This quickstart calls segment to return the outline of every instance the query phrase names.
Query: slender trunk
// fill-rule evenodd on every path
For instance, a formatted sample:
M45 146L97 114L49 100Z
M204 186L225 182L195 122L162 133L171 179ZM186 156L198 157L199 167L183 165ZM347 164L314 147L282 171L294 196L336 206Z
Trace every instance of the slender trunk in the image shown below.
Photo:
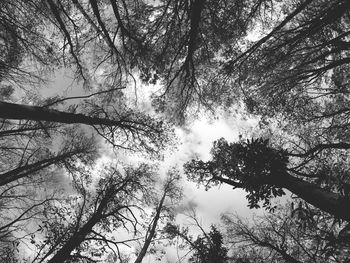
M2 186L19 179L27 176L35 172L45 168L53 164L54 164L71 157L77 154L79 152L71 152L67 153L50 158L38 161L34 163L25 165L12 170L2 174L0 174L0 186Z
M117 125L120 126L124 126L121 122L109 119L103 118L92 117L81 114L69 113L37 106L32 106L20 104L16 104L4 102L0 102L0 118L6 119L29 120L42 121L46 121L71 124L77 123L89 125L102 125L113 126Z
M191 21L189 34L188 47L188 52L187 57L192 57L196 47L195 45L199 42L197 41L201 18L201 14L205 4L205 0L195 0L191 5Z
M182 238L191 246L191 250L197 250L195 251L199 253L202 258L206 258L205 251L203 251L203 248L194 242L185 234L180 231L179 232L178 230L177 235Z
M92 231L94 226L104 217L103 211L107 206L109 202L115 193L114 191L108 191L103 198L100 203L97 209L91 218L77 231L72 235L69 239L57 252L47 263L62 263L69 259L71 252L80 246L80 245ZM125 186L125 182L121 187Z
M313 148L312 148L304 153L296 154L290 153L287 155L291 156L300 157L305 157L313 154L319 151L321 151L327 149L350 149L350 144L348 143L340 142L342 143L335 143L323 144L319 144Z
M135 263L141 263L148 249L155 234L155 232L160 215L163 205L166 195L166 191L165 191L160 202L158 208L157 206L156 214L154 218L152 226L150 230L149 231L148 235L145 240L144 244L138 256L134 262Z
M302 263L302 262L289 255L285 250L281 249L274 245L270 243L263 241L262 241L256 237L255 236L253 242L259 245L260 246L268 248L274 250L282 256L286 263Z
M94 216L90 218L88 222L77 232L67 241L64 245L48 262L49 263L62 263L69 259L71 252L79 246L85 239L87 235L91 233L94 226L98 223L100 219L100 215L96 214Z
M116 48L113 42L113 41L110 36L108 31L105 26L101 18L100 12L99 12L97 0L89 0L91 6L94 14L100 27L101 27L105 39L110 48L115 51Z
M26 128L21 128L17 129L7 130L0 131L0 137L11 136L22 135L26 135L26 132L31 132L41 130L44 128L42 127L30 127Z
M254 45L244 52L229 62L227 68L230 72L232 70L234 65L241 59L245 57L249 56L265 43L271 38L272 38L274 34L280 30L286 25L295 17L308 7L307 6L311 4L314 0L308 0L303 3L302 3L291 13L278 25L268 34L255 43Z
M318 208L331 214L339 218L350 222L350 198L342 196L324 189L315 184L307 182L298 178L292 176L288 174L286 174L277 178L275 185L279 187L288 189L290 191L307 202Z

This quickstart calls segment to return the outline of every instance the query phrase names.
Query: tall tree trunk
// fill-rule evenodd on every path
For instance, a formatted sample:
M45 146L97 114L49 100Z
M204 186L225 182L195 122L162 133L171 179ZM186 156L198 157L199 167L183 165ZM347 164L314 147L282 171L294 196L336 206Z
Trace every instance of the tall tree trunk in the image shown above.
M288 174L284 174L276 179L276 186L287 189L310 204L339 218L345 220L350 221L350 198L329 191L322 188L315 184L307 182L298 178L292 176Z
M71 252L79 246L85 239L87 235L91 233L93 228L99 221L101 219L99 214L95 214L94 216L90 218L88 222L78 231L67 241L64 245L48 262L49 263L62 263L69 259Z
M75 155L80 153L80 151L73 151L71 152L70 152L59 155L53 157L38 161L34 163L25 165L12 170L2 174L0 174L0 186L2 186L19 179L27 176L42 169L71 157Z
M82 114L69 113L37 106L33 106L3 102L0 102L0 118L6 119L29 120L42 121L46 121L71 124L76 123L91 125L96 125L119 126L124 127L123 122L109 119L105 118L100 118L87 116Z
M134 262L135 263L141 263L148 249L155 234L155 232L158 222L163 205L166 195L166 190L165 190L161 200L156 210L156 214L154 218L153 223L150 229L149 230L148 235L145 240L144 244L139 254Z
M273 185L282 188L286 189L297 195L300 198L313 205L314 206L339 218L350 222L350 198L334 193L322 188L314 183L310 183L285 173L280 176L275 176L271 178L267 181L265 179L265 184ZM236 182L232 180L216 176L215 180L234 186L234 188L243 188L242 184Z
M92 231L94 226L104 217L103 211L107 206L111 199L115 193L115 192L111 190L106 192L101 201L96 211L88 221L77 231L71 236L68 240L47 263L62 263L69 259L71 252L80 246L80 245ZM120 189L126 184L124 183Z

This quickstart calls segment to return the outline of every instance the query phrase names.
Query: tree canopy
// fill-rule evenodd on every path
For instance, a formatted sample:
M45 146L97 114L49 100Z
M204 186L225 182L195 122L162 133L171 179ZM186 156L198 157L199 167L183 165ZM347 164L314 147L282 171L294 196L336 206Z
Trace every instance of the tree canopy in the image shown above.
M0 260L7 262L99 262L141 262L149 254L161 252L169 233L183 239L192 250L189 262L242 262L270 258L271 262L339 262L348 260L347 233L350 220L350 137L349 98L350 2L346 0L158 0L103 0L1 0L0 8ZM177 227L176 218L181 201L182 168L162 169L168 164L163 158L177 152L176 130L188 131L192 122L205 117L216 119L223 112L227 115L259 120L258 127L232 142L224 138L214 141L210 160L187 159L183 170L189 180L208 189L223 184L246 190L249 208L265 208L270 213L259 221L257 231L240 221L224 220L232 232L231 238L214 225L206 231L203 227L197 239L187 235L186 228ZM237 247L232 258L228 242L242 238L261 249L250 250L250 258L242 258ZM274 206L275 197L297 198L301 205L284 221L281 216L287 209ZM299 228L294 216L299 213L309 215L309 226ZM64 78L71 78L71 89L62 84ZM58 72L66 72L69 76L56 78ZM179 157L176 165L183 165Z

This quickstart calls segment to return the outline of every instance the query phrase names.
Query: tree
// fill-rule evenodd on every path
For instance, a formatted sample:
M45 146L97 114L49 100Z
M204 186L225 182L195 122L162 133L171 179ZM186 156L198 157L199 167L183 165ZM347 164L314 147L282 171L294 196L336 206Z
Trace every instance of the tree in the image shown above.
M200 230L200 236L199 234L195 240L189 233L189 227L183 228L170 222L166 226L164 230L171 240L178 237L186 243L189 248L189 252L185 256L191 252L188 262L197 263L223 263L228 262L227 249L224 244L223 237L221 233L216 226L212 225L210 231L206 232L200 223L197 217L194 209L192 209L188 215L189 219L194 222L194 227Z
M155 52L147 51L145 58L141 57L143 64L139 65L145 81L153 82L160 78L164 83L164 89L154 96L154 104L160 111L164 111L171 116L177 116L181 123L187 115L193 111L193 106L204 106L212 111L215 106L221 106L225 96L230 92L216 79L217 73L216 68L220 68L221 62L217 55L221 53L226 45L231 46L236 39L245 35L248 29L251 19L255 18L258 14L268 8L267 1L214 1L161 1L154 9L155 13L149 13L153 20L148 25L147 43ZM227 100L232 100L232 96Z
M224 67L229 76L239 89L240 96L244 101L248 112L261 116L260 126L267 129L274 125L278 125L278 132L283 132L279 139L281 148L286 144L289 151L304 152L314 159L315 155L319 155L321 151L334 149L337 155L348 148L348 80L347 69L349 64L348 57L348 31L349 23L348 14L350 7L348 1L292 1L281 6L280 10L283 15L278 18L261 30L261 38L237 48L238 54L227 53L227 62ZM269 22L267 16L261 16L261 22L263 26ZM276 136L277 131L272 131L272 136ZM308 150L318 150L313 153Z
M74 166L74 162L80 162L92 164L96 156L96 151L93 138L85 138L83 134L71 131L72 132L67 131L66 140L62 142L63 146L59 149L57 149L57 153L51 151L47 148L40 151L40 148L36 145L35 145L32 153L28 146L22 154L22 157L18 164L15 157L10 167L1 167L4 172L0 176L0 186L5 185L17 180L34 176L36 173L45 171L46 168L49 168L54 165L64 167L69 171ZM14 164L15 168L12 167Z
M73 131L78 129L77 124L87 124L113 146L138 152L145 151L154 156L161 155L160 151L166 144L168 127L160 120L134 110L127 106L121 91L128 83L129 69L124 60L126 52L121 52L113 42L109 25L104 25L105 14L96 1L90 1L87 6L76 1L72 3L65 1L33 1L4 2L0 4L1 41L2 55L0 59L2 66L0 79L2 87L0 107L2 122L0 139L6 143L2 148L0 184L4 190L19 186L10 199L4 197L2 201L7 202L1 212L7 211L6 206L10 207L15 203L19 204L20 195L16 191L24 190L20 186L35 182L52 172L70 173L73 181L79 180L86 175L80 170L82 165L93 165L96 154L94 140L88 143L85 136ZM65 98L59 97L41 99L39 94L33 97L34 89L39 88L44 84L39 76L46 76L43 68L49 69L60 66L77 68L76 77L83 79L85 89L94 90L88 95ZM76 223L81 229L67 241L70 251L66 251L67 244L58 242L52 251L48 251L48 256L55 252L66 257L85 240L76 235L86 236L102 219L106 220L97 208L96 215L92 215L85 225L81 222ZM38 205L33 200L18 213L4 221L1 230L14 232L21 231L18 222L25 225L34 213L38 219L45 215L36 214ZM103 65L107 71L108 66L113 67L109 76L114 80L103 82L104 86L95 84L92 72L103 64L110 51L116 63L107 63ZM121 27L122 36L138 42L132 35L128 25L123 26L120 16L118 22ZM71 105L61 111L62 104L73 99L77 100L89 99L76 105ZM84 196L84 205L78 217L86 219L89 215ZM107 197L102 193L101 209L104 210L111 198L107 192ZM20 89L25 90L29 96L18 103L21 99L17 97ZM86 19L93 28L87 34L82 31ZM47 206L54 210L60 204L47 199ZM118 20L118 7L114 1L109 1ZM95 56L88 53L93 50L102 52L94 52L97 63L85 63ZM137 221L136 217L120 219L119 223ZM131 210L121 208L128 216L133 216ZM101 35L108 45L99 40ZM89 134L90 130L86 128L83 133ZM20 73L25 77L22 81ZM135 195L138 190L135 185ZM96 237L96 242L102 241ZM75 124L69 126L63 124ZM62 246L64 250L58 250Z
M350 7L348 1L296 1L289 6L283 6L281 10L285 13L282 20L271 28L270 32L252 44L245 50L236 56L231 57L230 61L226 64L226 69L233 74L237 73L241 84L244 88L248 89L245 94L253 111L257 110L271 116L274 112L281 111L286 113L293 111L290 117L297 116L301 118L315 114L315 110L326 110L320 102L320 98L330 101L329 105L335 103L336 97L343 97L347 85L342 76L348 65L347 29L349 24L347 16ZM310 113L305 108L314 109ZM320 87L323 81L325 86Z
M122 141L127 141L131 137L133 142L128 141L134 146L142 147L146 150L151 151L153 146L159 147L163 147L163 134L167 129L166 125L161 121L156 120L144 114L131 112L132 111L121 113L115 112L116 118L109 118L109 114L101 108L100 111L96 105L95 110L95 116L88 116L81 114L66 112L50 109L44 107L23 105L3 102L0 102L0 106L1 112L0 117L4 119L33 120L40 122L54 122L70 124L85 124L94 127L98 133L114 146L118 147L123 147ZM99 117L99 115L104 115L104 117ZM128 147L127 143L124 147Z
M179 171L173 168L173 169L169 171L165 182L163 188L163 192L157 207L156 206L155 214L150 223L147 229L145 237L143 241L142 247L135 260L134 263L141 263L147 252L153 240L157 234L156 230L159 226L159 222L161 219L165 220L164 218L170 219L173 218L173 212L170 206L175 202L176 205L181 197L181 189L177 185L180 178ZM170 199L170 204L166 204L166 199Z
M159 94L154 95L154 104L160 110L183 119L190 106L198 103L210 108L222 102L221 96L212 96L215 91L211 86L217 72L213 69L221 67L221 61L217 59L217 54L223 51L223 47L230 46L239 39L244 37L253 21L270 9L270 1L220 1L213 3L209 1L176 1L168 0L155 3L144 1L124 2L109 1L99 2L93 0L85 2L77 0L71 1L55 1L51 0L46 2L28 2L33 5L38 18L49 26L50 37L43 33L39 35L43 40L52 39L51 44L47 49L54 54L61 53L59 62L69 66L73 65L77 70L77 75L87 84L92 84L95 80L107 87L124 87L129 81L134 82L135 68L145 82L154 83L159 79L164 83L164 87ZM98 74L94 81L93 75L102 67L104 74ZM205 75L209 67L212 74ZM221 94L229 91L222 89Z
M231 245L231 253L238 263L239 257L246 262L292 262L290 263L309 262L319 263L324 262L347 262L349 255L349 246L346 240L344 243L340 234L347 224L339 224L334 221L333 218L317 209L311 209L300 202L298 206L294 209L290 202L284 205L280 205L274 213L269 213L259 217L254 218L252 221L244 220L236 215L228 214L223 216L222 221L225 226L227 245Z
M335 72L334 77L342 75L348 62L346 58L347 50L347 30L348 20L346 16L349 6L346 0L326 1L322 0L294 1L285 2L260 0L230 1L223 0L213 3L209 1L174 1L170 0L153 3L141 1L128 2L104 1L50 1L46 2L30 1L21 4L36 14L37 20L51 26L49 32L55 41L48 41L49 37L39 31L36 23L32 29L20 26L20 22L29 16L30 12L21 12L22 17L8 19L17 30L22 30L33 39L38 34L52 54L62 53L59 60L67 65L75 65L78 74L86 83L93 84L93 77L99 68L103 68L105 75L97 74L98 82L107 87L122 87L134 79L135 71L139 72L144 82L155 83L158 79L165 85L159 94L154 94L154 105L170 114L184 115L191 110L189 106L199 104L211 109L224 103L229 105L237 101L236 94L242 93L249 105L263 99L270 107L283 107L284 102L290 96L306 99L312 90L317 89L317 85L334 68ZM332 79L329 91L322 95L330 98L332 94L340 94L331 86L345 87L347 83L337 84ZM247 35L255 28L261 29L261 38L255 41L247 40ZM6 8L12 8L12 13L19 12L19 6L6 3ZM27 49L32 50L38 42L33 41L26 44ZM269 100L271 94L280 94L279 100ZM41 50L42 61L50 56ZM241 92L237 91L241 86L252 92ZM16 35L16 41L20 42L20 37Z
M212 225L210 230L206 238L201 237L197 237L193 244L195 245L195 250L194 254L190 258L189 262L205 262L212 263L216 262L221 263L227 262L227 249L224 247L222 234L218 231L214 225Z
M0 180L0 186L6 185L18 180L29 180L45 172L50 173L52 167L63 168L67 171L74 169L74 163L92 164L98 155L96 149L95 140L92 136L87 136L84 131L76 129L77 130L44 123L36 124L25 122L14 123L9 121L3 121L2 129L0 133L0 138L2 145L0 149L2 155L0 166L1 171ZM52 138L53 134L56 138Z
M122 240L115 235L122 230L136 232L139 221L137 213L142 212L142 205L146 205L152 196L152 192L149 187L153 184L153 168L146 165L142 165L136 168L125 167L123 176L115 167L105 168L98 182L96 192L91 192L89 184L89 175L76 177L76 185L77 195L67 198L66 203L48 205L45 211L46 218L42 223L41 227L45 235L44 239L40 242L40 235L36 245L38 250L37 255L33 262L63 262L71 260L88 260L92 261L98 258L105 258L111 252L116 258L121 257L119 245L127 244L128 240Z
M85 178L81 165L89 162L92 166L95 156L94 146L85 143L86 138L68 130L84 125L86 135L92 130L115 148L160 155L165 145L171 144L165 119L182 124L188 115L197 111L196 105L214 111L219 107L228 108L244 101L247 114L258 114L261 118L260 126L272 130L270 123L277 123L279 134L273 131L270 142L258 140L230 144L223 140L216 142L213 149L213 161L193 161L187 165L187 172L192 179L207 183L225 183L247 190L250 207L257 207L259 201L264 201L263 207L270 208L270 198L284 194L283 189L288 189L309 203L343 220L350 220L350 213L342 207L349 207L349 113L348 84L350 5L348 0L291 0L282 2L277 0L236 0L232 1L170 0L153 1L77 0L67 1L47 0L11 1L5 0L0 3L0 116L3 120L0 132L0 185L5 191L13 186L32 182L55 170L69 173L74 183ZM93 231L110 225L104 213L115 200L110 196L114 183L113 179L110 186L101 186L101 192L92 197L77 186L80 198L76 205L68 200L64 208L77 215L78 221L71 220L67 223L57 223L52 215L51 235L43 248L49 261L59 255L68 258L73 255L80 259L86 255L85 243L115 244L114 250L119 250L113 240L106 241ZM75 84L82 85L86 94L74 97L42 97L38 91L44 85L50 71L62 66L74 72ZM156 110L165 113L160 119L143 113L132 104L137 98L137 85L139 77L146 84L160 84L160 90L152 95L153 105ZM140 255L141 261L156 233L166 197L165 191L157 207ZM193 260L210 260L208 255L200 254L200 250L212 251L209 244L213 239L199 237ZM21 213L8 221L11 227L16 227L16 219L21 218ZM49 202L49 209L56 212L61 204ZM129 88L133 86L136 95L130 100ZM251 32L256 33L257 40L252 40ZM221 239L213 228L210 233Z
M224 183L231 185L235 188L242 188L249 192L247 196L250 208L259 207L258 202L264 200L264 207L270 208L270 199L284 194L282 188L288 189L299 197L318 208L331 214L338 218L349 221L350 215L344 208L350 205L350 201L348 196L338 192L333 192L327 189L323 188L315 182L308 182L309 174L299 174L293 175L293 170L288 170L288 151L274 149L268 146L268 140L259 139L238 143L229 143L222 138L214 143L212 150L212 160L205 162L199 160L193 160L185 165L186 172L190 179L194 180L200 183L208 184L212 182L215 184ZM304 176L304 180L298 178L298 176Z
M23 178L0 187L0 241L1 245L0 254L1 259L5 262L11 259L15 262L19 262L23 255L21 253L23 246L27 246L33 242L35 235L39 234L41 230L33 226L37 225L38 220L42 219L42 212L44 207L54 202L60 202L60 196L61 186L57 185L57 180L55 180L55 175L54 171L48 169L37 172L33 178Z
M44 36L42 26L46 23L47 19L45 12L45 6L43 2L35 0L14 2L6 0L1 2L0 21L1 26L0 37L2 41L1 50L2 51L0 60L1 68L0 77L1 87L19 87L42 82L42 75L34 70L35 66L39 67L39 71L46 71L56 65L60 59L57 52L55 43ZM33 66L30 70L26 64L29 57Z
M53 141L49 138L39 129L32 128L23 124L20 130L10 124L4 122L3 126L9 129L2 132L0 138L2 143L1 154L0 197L0 213L1 223L0 225L1 239L5 247L11 247L15 248L28 242L31 242L30 237L39 231L26 226L33 224L41 217L43 207L59 198L58 193L61 189L63 180L70 177L68 176L79 169L79 164L83 164L92 166L97 156L94 139L87 137L80 131L66 129L60 141ZM56 175L60 172L66 172L68 177ZM52 184L57 184L53 187L52 188Z
M232 42L238 52L232 52L232 46L223 46L225 57L229 60L223 63L224 75L234 83L246 104L248 112L261 115L261 126L272 130L270 136L272 147L265 147L262 143L254 142L229 144L224 141L218 142L213 149L213 160L208 162L193 162L187 166L190 177L209 182L221 182L246 189L249 193L248 198L253 208L259 200L265 200L265 206L269 206L269 198L283 194L282 188L288 189L308 202L338 217L349 220L349 215L342 214L342 206L348 206L348 182L347 178L348 142L348 103L347 89L348 45L349 5L348 1L294 1L276 8L284 14L272 22L265 14L246 22L261 27L261 37L254 41L246 41L242 38L238 38L236 43ZM270 123L279 125L277 130L270 127Z
M73 3L51 1L45 2L33 0L12 4L8 1L3 2L2 15L5 33L12 37L4 38L4 44L9 46L8 56L14 53L20 62L5 67L19 71L23 63L29 61L29 65L34 71L35 62L46 67L53 66L63 61L65 67L69 67L67 61L71 56L78 71L77 75L84 79L86 89L93 92L89 95L84 95L71 98L45 98L44 100L36 99L30 105L10 103L15 99L8 96L2 100L0 106L2 114L0 118L11 120L34 120L40 123L47 121L72 124L81 123L93 126L97 133L115 146L130 147L121 143L128 141L134 147L142 147L150 151L154 142L160 146L161 139L159 135L167 129L160 120L130 108L123 99L122 91L130 80L124 79L130 76L124 52L119 51L112 39L103 21L105 14L100 10L96 1L89 1L89 6L81 5L78 0ZM108 83L107 78L97 75L96 79L106 79L102 84L93 80L93 72L101 65L110 51L118 63L112 63L113 71L119 65L115 78L121 78L116 82ZM25 90L32 96L41 97L33 91L39 88L45 83L43 81L33 82L37 87L29 87L26 82L20 84L18 76L12 76L9 71L4 71L1 83L12 94L15 86L11 81L18 82L18 87ZM71 99L85 99L89 100L64 110L52 109ZM97 55L97 68L87 66L96 63L86 63L85 59L90 60L97 49L101 50L103 59ZM127 27L123 25L120 16L117 24L122 28L122 37L127 36L135 40ZM81 31L86 19L92 28L89 32L96 31L88 36ZM103 46L103 42L98 40L101 34L108 43L107 52ZM110 2L117 18L118 11L115 1ZM52 58L50 54L56 54L63 51L59 59ZM9 61L13 62L15 58L4 58L4 62ZM28 72L28 76L34 77L35 73ZM67 47L69 48L68 56L64 51ZM15 13L20 13L18 17L11 15ZM39 67L38 72L44 75L42 71ZM89 45L93 39L95 45ZM82 113L76 113L78 107ZM34 22L28 26L27 21ZM25 50L19 53L19 48ZM30 60L31 56L38 58ZM94 11L90 15L90 8ZM105 67L106 71L110 64ZM93 19L97 19L97 24ZM44 50L40 50L41 45Z

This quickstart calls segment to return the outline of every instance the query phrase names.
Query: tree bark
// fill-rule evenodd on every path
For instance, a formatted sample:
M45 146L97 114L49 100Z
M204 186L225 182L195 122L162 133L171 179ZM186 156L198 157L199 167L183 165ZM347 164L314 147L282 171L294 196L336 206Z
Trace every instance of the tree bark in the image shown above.
M32 106L20 104L16 104L4 102L0 102L0 118L7 119L27 120L44 121L63 123L70 124L76 123L90 125L95 125L118 126L123 126L122 122L109 119L103 118L92 117L81 114L69 113L37 106Z
M275 186L286 189L297 195L300 198L311 204L316 207L337 217L337 218L345 220L350 222L350 198L341 195L336 193L331 192L317 185L300 179L292 176L287 173L280 176L275 176L266 180L264 184L274 185ZM236 182L232 180L224 178L219 177L215 177L215 180L234 186L234 188L242 188L243 186Z
M141 263L148 249L155 234L155 232L158 222L163 205L166 195L166 189L159 204L156 210L156 215L155 215L151 229L149 231L148 235L145 240L144 244L139 254L134 262L135 263Z
M276 181L275 185L279 187L287 189L301 198L314 206L339 218L350 222L350 198L346 197L336 193L331 192L322 188L315 184L307 182L298 178L292 176L288 174L283 174L285 175L279 177L274 181Z
M0 174L0 186L2 186L19 179L27 176L35 172L45 168L53 164L54 164L71 157L79 153L79 151L74 151L72 152L64 153L64 154L56 156L35 162L35 163L25 165L12 170L2 174Z
M67 241L64 245L48 262L49 263L60 263L64 262L68 259L69 259L71 252L79 246L85 239L87 235L91 233L93 228L99 221L101 219L99 214L95 214L94 216L90 218L88 222L77 232Z
M96 211L88 221L77 231L72 235L69 239L57 252L47 263L62 263L69 259L72 251L79 247L81 243L85 240L86 236L92 232L93 228L104 216L103 211L107 206L111 199L115 191L109 190L105 195L101 201ZM123 183L122 187L125 185Z

